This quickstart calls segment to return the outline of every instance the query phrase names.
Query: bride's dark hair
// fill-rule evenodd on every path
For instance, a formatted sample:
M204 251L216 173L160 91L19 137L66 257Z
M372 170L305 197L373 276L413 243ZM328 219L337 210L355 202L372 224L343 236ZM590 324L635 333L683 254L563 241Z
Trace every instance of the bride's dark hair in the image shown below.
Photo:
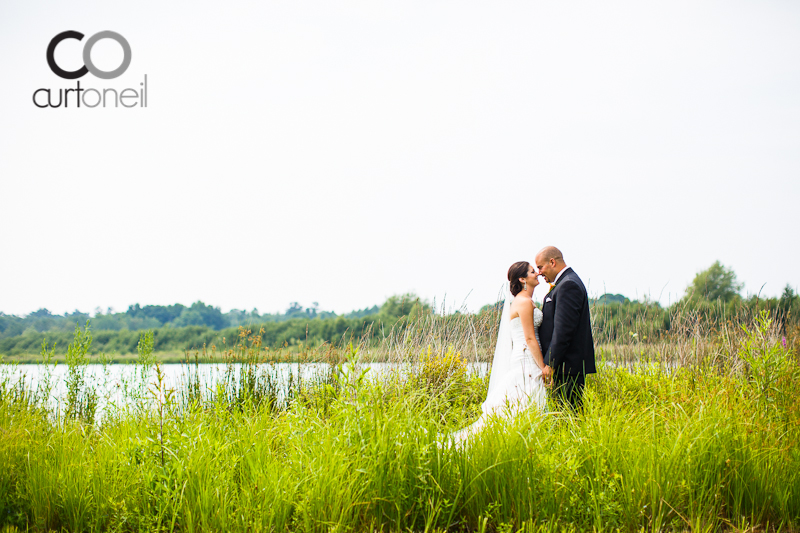
M514 297L515 296L522 291L523 286L519 279L520 278L527 278L530 263L526 261L521 261L512 264L508 271L508 279L510 283L510 291Z

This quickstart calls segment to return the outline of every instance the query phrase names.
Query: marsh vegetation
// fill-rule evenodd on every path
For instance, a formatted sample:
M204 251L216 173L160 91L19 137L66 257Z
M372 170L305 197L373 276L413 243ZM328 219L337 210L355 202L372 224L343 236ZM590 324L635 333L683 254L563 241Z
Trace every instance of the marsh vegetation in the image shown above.
M314 359L327 360L325 371L277 376L257 333L244 329L224 358L231 370L212 382L204 380L195 360L187 361L181 385L168 384L153 354L153 335L141 334L137 361L123 385L126 401L104 406L104 389L85 377L92 333L78 328L68 349L66 393L55 409L49 379L5 381L0 386L0 524L8 530L127 531L411 531L702 530L796 529L800 523L800 377L797 356L772 315L732 317L722 328L689 320L668 339L603 344L601 371L589 379L583 413L561 412L555 404L546 415L532 411L512 420L499 420L465 447L456 446L446 434L477 417L487 378L469 369L480 343L492 341L466 318L421 317L393 337L387 335L382 348L396 368L373 377L363 364L363 345L323 346ZM43 345L44 361L53 354Z

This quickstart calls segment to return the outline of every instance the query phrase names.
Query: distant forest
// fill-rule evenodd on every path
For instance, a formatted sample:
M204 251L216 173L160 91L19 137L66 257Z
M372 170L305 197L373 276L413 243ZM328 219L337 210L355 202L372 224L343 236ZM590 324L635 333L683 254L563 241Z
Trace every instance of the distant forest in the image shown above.
M180 328L190 326L202 326L218 331L228 328L254 324L282 322L294 319L327 319L339 317L336 313L321 310L315 301L311 307L303 308L298 302L292 302L286 312L281 314L260 314L256 308L249 312L235 309L223 314L219 307L214 307L199 301L187 307L181 304L167 305L147 305L143 307L138 304L130 305L126 311L116 313L109 309L105 314L99 308L92 318L89 313L76 311L62 315L56 315L44 308L22 317L0 313L0 339L34 332L63 331L71 332L77 323L83 324L90 319L93 331L145 330L166 327ZM355 319L379 314L382 309L377 306L353 311L342 316L347 319ZM412 294L394 296L387 301L387 310L398 308L397 301L416 301L420 299Z
M224 338L235 342L240 326L249 327L256 331L263 329L262 338L266 346L294 345L303 342L335 342L346 336L360 336L375 323L390 325L405 317L413 318L424 312L430 312L430 304L413 294L391 296L382 304L340 315L332 312L320 310L317 304L304 308L296 302L292 302L284 314L259 314L258 309L248 312L235 309L224 314L220 309L199 301L188 307L180 304L166 306L133 304L124 312L96 312L94 317L79 311L58 316L43 308L24 317L0 313L0 356L39 353L42 342L57 343L56 353L64 353L77 325L82 326L89 322L93 335L92 353L106 352L122 354L135 353L140 331L153 330L156 351L182 351L188 349L197 349L214 344L223 349Z
M293 301L284 313L272 314L260 314L256 308L249 312L235 309L223 314L219 307L213 307L200 301L188 306L177 304L165 306L132 304L123 312L115 312L109 309L105 314L98 308L93 318L87 313L76 311L57 316L44 308L22 317L0 313L0 339L28 334L63 331L71 333L77 324L83 325L90 319L93 331L138 331L165 327L180 328L191 326L199 326L219 331L229 328L300 320L305 322L316 319L323 320L342 318L349 320L369 318L393 321L408 314L430 309L430 304L412 293L391 296L382 304L340 315L330 311L320 310L317 302L306 308ZM605 294L596 300L592 300L592 304L630 303L629 299L619 294ZM496 304L490 304L483 307L480 312L484 312Z
M180 304L166 306L134 304L123 312L96 312L94 317L78 311L56 316L44 308L23 317L0 313L0 356L16 356L39 353L43 341L56 344L56 353L64 353L71 340L76 325L83 326L89 321L93 336L92 353L125 354L135 353L141 330L153 330L156 351L182 352L214 345L221 349L237 339L240 325L259 332L264 346L277 347L301 344L338 343L349 338L358 337L369 331L378 335L394 327L401 328L423 314L432 312L430 303L410 293L390 297L382 304L340 315L319 309L318 303L306 308L295 302L282 314L261 314L255 309L249 312L235 309L227 313L198 301L188 307ZM698 273L682 299L668 307L663 307L657 302L631 300L620 294L606 294L590 301L595 339L599 343L631 338L657 339L672 330L675 317L679 315L712 324L720 324L734 317L751 316L756 312L767 311L777 318L786 334L792 338L800 336L800 298L788 284L779 298L761 298L757 295L741 296L742 287L733 271L716 262L706 270ZM477 316L498 309L499 302L483 306Z

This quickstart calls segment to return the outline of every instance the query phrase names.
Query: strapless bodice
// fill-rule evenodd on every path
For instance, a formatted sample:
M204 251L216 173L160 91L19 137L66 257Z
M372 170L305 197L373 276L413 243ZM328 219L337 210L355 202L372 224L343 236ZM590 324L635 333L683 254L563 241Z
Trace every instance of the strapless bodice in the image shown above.
M533 315L534 323L534 327L537 328L540 326L543 320L543 314L541 310L535 306ZM521 317L517 316L511 320L512 327L515 329L519 328L521 331L522 325Z
M521 317L517 316L510 321L512 342L515 353L520 352L527 351L527 347L524 334ZM543 314L539 308L534 308L533 318L534 324L534 332L538 343L539 341L539 327L543 320Z

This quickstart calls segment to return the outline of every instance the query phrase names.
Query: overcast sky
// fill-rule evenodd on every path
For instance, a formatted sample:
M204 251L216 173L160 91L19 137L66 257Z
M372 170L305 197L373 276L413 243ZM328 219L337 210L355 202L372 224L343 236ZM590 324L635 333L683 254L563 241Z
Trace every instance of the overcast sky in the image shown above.
M800 160L800 3L793 1L449 1L140 1L136 2L0 0L0 312L23 315L44 306L54 312L201 301L221 307L276 312L294 301L341 312L381 303L389 295L410 291L474 310L494 300L512 261L531 260L543 245L557 245L594 295L609 292L675 302L696 273L717 260L734 269L748 292L777 296L786 284L800 285L798 223ZM76 88L48 68L45 52L52 37L66 29L84 33L84 41L62 41L55 58L66 71L80 68L85 40L102 30L123 34L133 50L130 68L118 79L80 78L82 88L137 88L147 74L148 108L38 109L31 100L36 88ZM122 47L107 38L92 48L92 61L110 71L121 63Z

